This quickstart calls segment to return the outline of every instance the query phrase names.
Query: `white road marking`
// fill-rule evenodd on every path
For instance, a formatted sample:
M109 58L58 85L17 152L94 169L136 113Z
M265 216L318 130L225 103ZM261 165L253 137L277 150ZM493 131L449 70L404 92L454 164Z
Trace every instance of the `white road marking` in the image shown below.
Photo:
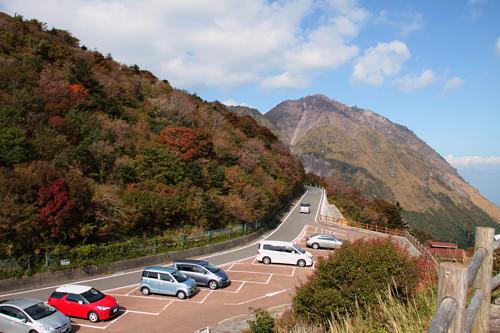
M265 297L271 297L286 291L289 289L283 289L283 290L270 293L264 295L259 297L242 302L236 303L224 303L224 305L240 305L244 304L261 299Z

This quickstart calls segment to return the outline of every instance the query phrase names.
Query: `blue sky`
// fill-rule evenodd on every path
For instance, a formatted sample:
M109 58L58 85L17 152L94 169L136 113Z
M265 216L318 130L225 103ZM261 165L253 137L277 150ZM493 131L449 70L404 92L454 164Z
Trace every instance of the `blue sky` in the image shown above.
M406 126L453 165L466 180L494 203L500 204L500 0L379 0L375 1L333 0L187 0L183 1L137 0L0 0L0 10L10 15L19 14L26 19L35 18L48 26L68 30L87 47L112 56L116 61L152 71L158 78L168 80L173 86L198 95L206 100L253 107L264 113L283 101L320 93L347 105L370 109L396 123Z

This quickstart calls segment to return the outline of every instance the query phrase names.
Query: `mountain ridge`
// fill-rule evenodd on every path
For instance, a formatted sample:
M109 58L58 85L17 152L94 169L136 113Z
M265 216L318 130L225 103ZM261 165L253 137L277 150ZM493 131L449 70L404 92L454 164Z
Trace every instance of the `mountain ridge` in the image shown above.
M412 227L434 231L437 237L447 240L463 239L470 238L475 225L485 225L498 227L500 220L500 208L485 198L461 177L455 168L405 126L397 124L371 110L361 109L356 106L350 107L321 94L317 94L298 99L284 101L261 116L254 114L260 124L265 120L272 123L278 131L271 129L303 164L307 172L312 172L324 177L334 177L347 185L361 189L368 197L400 202L406 212L405 216Z

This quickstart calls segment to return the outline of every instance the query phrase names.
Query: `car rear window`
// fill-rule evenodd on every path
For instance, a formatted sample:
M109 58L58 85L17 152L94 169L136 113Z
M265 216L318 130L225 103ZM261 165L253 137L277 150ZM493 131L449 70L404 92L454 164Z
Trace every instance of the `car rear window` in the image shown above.
M55 312L57 311L54 307L46 304L42 302L39 303L31 306L23 310L29 315L29 316L35 320L40 320L38 319L44 318L51 315Z

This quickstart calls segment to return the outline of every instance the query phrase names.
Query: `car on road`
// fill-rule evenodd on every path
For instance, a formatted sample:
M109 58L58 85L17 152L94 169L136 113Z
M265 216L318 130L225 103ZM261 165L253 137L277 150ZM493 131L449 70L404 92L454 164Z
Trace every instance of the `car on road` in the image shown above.
M196 283L194 279L188 277L178 270L172 267L150 266L143 271L139 288L144 295L148 295L152 293L164 294L177 296L179 299L183 299L187 297L191 297L197 290Z
M310 212L310 208L311 204L308 202L302 202L300 205L300 213L304 213L309 214Z
M314 249L325 248L333 249L338 248L342 246L342 240L338 238L331 234L323 233L317 233L306 238L306 246L314 248Z
M227 286L230 282L227 273L222 270L209 262L202 260L175 260L173 264L173 268L177 269L185 275L190 278L194 279L197 285L206 286L213 290L222 287Z
M119 311L119 305L116 299L112 296L106 295L90 286L80 285L66 285L58 287L49 297L48 304L49 304L55 307L64 314L73 317L87 318L93 323L114 317Z
M302 249L298 246L290 242L266 240L259 242L257 253L257 260L266 264L276 263L287 264L293 264L301 267L313 265L312 254Z
M22 297L9 300L4 300L0 301L0 332L18 332L59 333L66 333L72 331L71 323L68 317L60 312L54 307L34 298Z

